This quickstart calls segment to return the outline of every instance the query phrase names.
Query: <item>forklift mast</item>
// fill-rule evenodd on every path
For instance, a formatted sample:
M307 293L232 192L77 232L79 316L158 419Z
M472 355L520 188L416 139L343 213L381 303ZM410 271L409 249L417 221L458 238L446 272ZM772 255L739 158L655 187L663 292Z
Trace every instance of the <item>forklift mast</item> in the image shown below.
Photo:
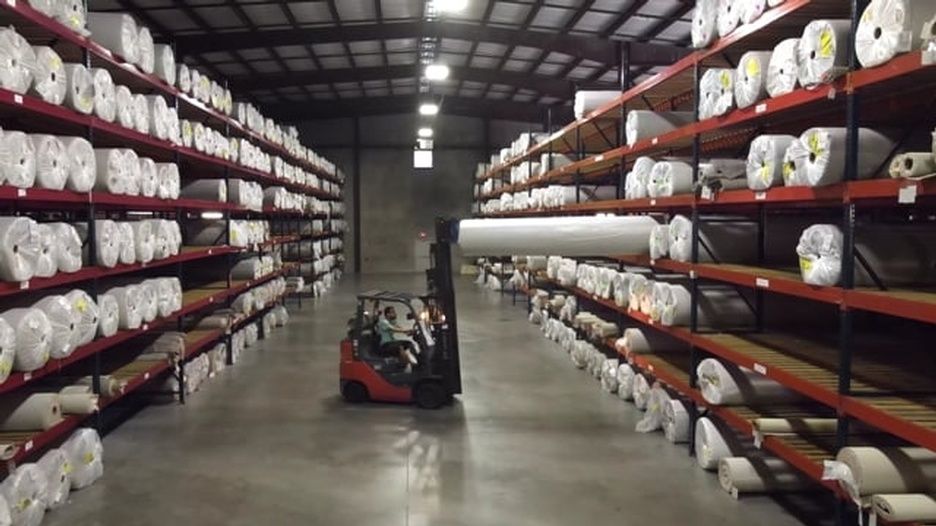
M430 267L427 271L427 290L429 295L435 298L446 319L441 328L442 345L437 347L443 350L437 358L445 385L450 393L459 395L462 391L457 321L452 263L451 246L458 238L458 220L441 218L436 219L436 242L430 246Z

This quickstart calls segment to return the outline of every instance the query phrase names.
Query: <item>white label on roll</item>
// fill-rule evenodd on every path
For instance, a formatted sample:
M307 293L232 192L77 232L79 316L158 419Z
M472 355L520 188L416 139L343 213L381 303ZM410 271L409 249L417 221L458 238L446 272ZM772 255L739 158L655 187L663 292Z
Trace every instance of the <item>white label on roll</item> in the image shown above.
M754 363L753 368L756 372L762 375L767 375L767 367L763 365L758 363Z
M761 201L766 200L767 196L767 192L755 192L754 196L756 201Z
M144 375L144 380L148 380L150 378L150 374L149 372L145 372Z
M25 372L23 376L24 381L28 381L32 379L32 372Z
M651 142L653 145L657 145L659 141L658 142L658 137L654 137Z
M899 189L898 196L898 204L912 204L916 202L917 192L917 186L915 183L910 185L904 186Z
M21 290L25 290L29 289L30 285L29 281L21 281L19 287Z
M213 249L208 249L208 255L212 255L213 251Z
M652 364L648 364L647 368L650 373L654 373L654 367Z
M657 203L656 199L650 199L650 205L652 206L656 206Z
M770 283L768 279L764 278L756 278L755 283L756 287L768 289L766 288L770 288Z
M17 197L26 197L27 195L27 190L22 188L21 188L17 190Z
M711 188L707 186L706 186L702 188L700 197L704 200L713 200L714 198L714 194Z
M762 103L755 106L755 114L759 114L763 113L767 111L767 103Z
M33 448L34 445L33 440L28 440L24 445L24 451L28 452L29 451Z
M604 159L605 158L603 154L600 155L599 155L595 158L595 162L602 162Z
M23 103L23 99L22 95L18 94L14 94L14 103L17 104L21 104Z
M147 324L143 324L142 329L144 331L148 331L149 329L149 325Z

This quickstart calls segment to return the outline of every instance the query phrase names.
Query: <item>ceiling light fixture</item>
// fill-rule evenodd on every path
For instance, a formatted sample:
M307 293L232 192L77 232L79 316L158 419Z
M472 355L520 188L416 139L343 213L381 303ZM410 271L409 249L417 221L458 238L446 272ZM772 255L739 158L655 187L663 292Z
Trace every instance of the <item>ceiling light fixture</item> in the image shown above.
M425 103L420 105L419 110L420 115L427 116L436 116L439 112L439 108L438 104L432 103Z
M426 79L433 81L441 81L447 79L450 73L450 68L444 64L430 64L426 66L424 74Z
M429 127L423 127L418 130L418 137L426 139L432 138L434 134L434 130Z
M459 12L467 8L468 0L434 0L434 6L437 11L443 13L448 13Z

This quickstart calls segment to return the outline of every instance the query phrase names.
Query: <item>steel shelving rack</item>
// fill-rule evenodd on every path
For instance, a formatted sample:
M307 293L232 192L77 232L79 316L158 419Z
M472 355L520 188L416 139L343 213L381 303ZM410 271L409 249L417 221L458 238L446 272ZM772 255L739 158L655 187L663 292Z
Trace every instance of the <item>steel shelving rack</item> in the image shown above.
M921 50L904 54L879 67L859 70L852 52L848 72L833 83L764 100L747 109L736 109L723 116L693 122L671 132L626 146L622 140L623 117L629 109L696 110L702 71L710 67L733 67L745 50L771 49L784 38L799 36L808 21L821 18L850 19L854 28L867 1L789 0L703 50L697 50L637 86L630 87L626 45L622 45L622 94L614 101L554 132L551 128L549 138L519 156L492 167L475 182L478 203L506 192L521 192L552 184L617 184L620 190L628 167L639 156L679 156L691 158L697 182L700 158L727 151L727 157L738 157L756 135L780 131L797 133L817 123L848 127L846 181L825 188L778 187L763 191L737 190L643 199L578 202L556 209L509 211L479 217L516 217L620 213L659 214L666 219L678 212L694 219L692 260L686 263L642 257L618 257L616 263L687 276L692 287L692 320L688 327L662 327L643 315L577 289L542 280L538 281L580 297L590 306L615 313L622 327L632 326L666 333L683 343L686 351L676 356L631 356L634 364L691 401L693 426L699 407L749 436L755 408L715 407L705 403L698 390L695 367L704 356L713 356L760 373L807 397L816 409L839 419L834 437L766 437L761 444L840 496L837 486L822 480L822 460L832 459L838 449L865 439L856 435L854 421L883 433L886 437L936 450L936 404L931 376L904 366L881 367L881 358L899 356L898 344L870 349L859 340L855 317L875 313L894 323L936 324L936 288L858 287L853 279L858 261L854 243L857 215L927 216L936 202L936 182L886 179L855 180L858 127L900 124L905 130L936 125L925 114L933 114L936 66L924 64ZM699 287L703 282L738 287L754 297L754 310L761 322L766 295L782 295L836 308L839 325L820 343L772 329L745 333L714 331L698 326ZM766 267L763 260L766 214L791 210L820 212L836 218L845 235L842 284L830 288L804 284L798 270ZM699 225L715 213L748 217L758 225L760 264L701 263ZM568 154L574 162L517 185L505 179L511 168L545 153ZM839 521L844 523L847 509L844 499L838 499ZM485 193L479 186L491 179L495 190Z
M130 362L110 371L126 381L126 388L117 396L100 398L100 410L92 416L70 415L45 432L0 433L0 440L14 444L12 453L5 458L7 471L19 463L35 458L42 450L62 441L73 429L88 424L104 431L106 410L152 381L173 373L184 384L184 363L222 341L226 341L230 364L232 329L254 322L287 297L283 295L250 316L239 318L229 330L202 330L190 328L192 319L230 304L237 296L275 278L299 273L300 262L286 262L279 269L255 280L233 280L228 271L239 254L260 254L303 241L299 232L303 222L322 220L329 232L336 213L312 214L266 208L255 212L235 204L193 199L169 200L94 192L83 193L35 188L22 189L0 186L0 207L5 215L37 214L63 221L88 222L88 261L95 261L95 218L125 218L132 212L181 221L209 212L217 213L229 224L233 218L258 219L295 226L295 233L283 230L266 242L249 247L232 247L226 235L215 247L183 247L179 254L163 260L104 268L90 265L76 272L17 283L0 282L0 300L26 298L38 291L69 287L82 288L94 298L108 279L131 276L176 275L183 282L183 309L133 330L121 330L111 337L96 339L62 359L53 359L35 372L14 372L0 387L0 395L37 385L59 374L81 368L90 373L94 393L102 393L103 358L128 360L144 347L143 340L170 329L186 334L186 352L175 362ZM251 180L266 186L280 186L327 202L329 211L341 200L341 174L293 155L287 149L246 128L235 119L214 110L155 77L138 70L92 40L78 34L31 8L25 1L8 0L0 4L0 23L13 27L33 45L50 45L67 61L108 69L115 82L129 87L136 93L163 95L181 118L198 121L230 137L245 138L264 151L318 176L322 187L295 183L141 133L33 97L0 89L0 120L28 132L44 132L85 137L96 147L125 147L161 162L174 162L179 166L182 183L203 178ZM219 268L227 276L221 281L192 278L192 270ZM178 394L184 404L184 387Z

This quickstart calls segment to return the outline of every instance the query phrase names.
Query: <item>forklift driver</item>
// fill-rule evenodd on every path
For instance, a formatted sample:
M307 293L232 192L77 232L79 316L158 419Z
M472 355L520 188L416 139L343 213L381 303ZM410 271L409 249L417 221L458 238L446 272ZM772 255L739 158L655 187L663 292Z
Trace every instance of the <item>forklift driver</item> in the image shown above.
M396 323L397 315L393 306L389 306L384 309L383 315L379 321L377 327L380 337L380 354L386 356L399 356L401 363L407 364L407 371L411 370L412 366L418 363L413 351L416 347L410 336L412 331L404 329Z

